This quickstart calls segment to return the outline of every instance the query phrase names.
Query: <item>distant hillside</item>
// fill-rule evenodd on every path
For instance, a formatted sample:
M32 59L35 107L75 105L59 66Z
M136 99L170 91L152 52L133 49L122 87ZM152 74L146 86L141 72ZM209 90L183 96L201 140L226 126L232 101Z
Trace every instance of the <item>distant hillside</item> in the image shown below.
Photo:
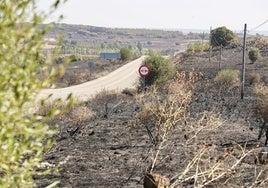
M202 36L208 39L208 34L204 35L199 33L188 33L186 34L181 31L170 31L154 29L130 29L110 28L80 25L58 24L45 36L50 39L56 39L60 36L64 36L63 44L66 46L73 46L87 48L86 53L96 53L96 51L102 51L117 50L122 47L127 47L131 49L139 47L156 50L165 53L171 53L180 50L182 44L190 40L202 40ZM83 48L79 51L85 51Z

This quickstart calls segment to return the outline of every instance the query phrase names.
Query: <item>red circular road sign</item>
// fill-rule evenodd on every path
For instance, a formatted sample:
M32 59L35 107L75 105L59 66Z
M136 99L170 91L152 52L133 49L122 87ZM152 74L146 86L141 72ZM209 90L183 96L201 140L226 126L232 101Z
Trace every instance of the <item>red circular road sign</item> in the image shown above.
M143 65L139 67L139 73L141 77L145 77L149 76L150 72L150 70L149 66L145 65Z

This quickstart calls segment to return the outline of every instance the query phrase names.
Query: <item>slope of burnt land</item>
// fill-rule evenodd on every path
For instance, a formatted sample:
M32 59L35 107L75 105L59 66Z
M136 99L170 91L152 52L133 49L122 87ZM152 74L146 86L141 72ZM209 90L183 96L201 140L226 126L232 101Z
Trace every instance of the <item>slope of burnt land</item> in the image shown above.
M214 79L218 71L218 61L216 52L211 58L211 63L208 59L208 53L199 53L197 54L188 54L182 59L182 55L173 60L176 67L180 72L185 71L186 75L194 69L200 75L199 79L193 86L193 91L190 104L187 108L187 123L176 125L170 134L164 148L160 152L153 172L160 174L170 179L174 182L176 175L183 174L191 162L201 149L205 147L207 152L200 161L198 170L212 169L213 164L223 165L218 170L224 167L233 167L234 172L230 171L210 184L209 187L248 187L261 180L267 175L267 159L259 160L259 156L268 149L263 147L264 139L257 140L261 119L254 114L254 109L258 103L259 99L248 80L246 81L245 100L240 100L240 86L234 87L224 90L220 90L215 87ZM122 93L102 92L93 99L77 107L73 111L50 123L60 125L61 131L55 136L57 142L45 155L44 161L50 164L60 164L60 171L51 175L37 178L38 187L43 187L56 181L60 181L59 187L143 187L143 177L152 165L158 145L153 142L150 134L156 135L154 127L150 122L146 124L140 120L140 115L146 104L147 99L140 100L145 94L126 90ZM241 51L228 50L224 52L223 64L222 68L237 68ZM190 175L196 172L197 168L187 170L185 180L178 186L185 187L194 187L196 182ZM248 67L267 67L267 57L264 53L261 61L254 65L248 65ZM216 126L210 127L202 125L213 116L220 123ZM252 149L258 149L242 159L238 166L232 166L243 153ZM265 84L267 72L259 71L262 80ZM197 129L202 128L198 134L187 126ZM259 187L266 187L268 182L263 182ZM217 176L217 170L213 175ZM210 176L203 176L210 179ZM163 89L163 94L167 93Z

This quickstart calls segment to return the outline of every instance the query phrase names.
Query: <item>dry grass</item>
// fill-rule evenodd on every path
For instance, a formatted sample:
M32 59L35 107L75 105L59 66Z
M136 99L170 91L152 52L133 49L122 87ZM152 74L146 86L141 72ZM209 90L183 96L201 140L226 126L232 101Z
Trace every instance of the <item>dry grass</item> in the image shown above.
M96 112L97 116L102 117L107 119L111 113L112 111L116 106L115 102L117 101L120 103L122 102L123 98L124 98L122 94L118 93L115 91L109 91L104 89L99 92L89 101L87 105L89 106Z
M84 104L80 104L73 106L68 113L65 114L65 117L68 118L68 122L75 126L79 126L83 125L87 123L93 119L95 118L96 114L93 110Z
M57 87L68 87L73 85L77 85L88 81L92 79L91 73L89 69L86 69L80 72L75 72L75 70L72 71L74 72L68 71L61 77L59 77L56 83Z
M256 42L256 46L260 48L264 47L268 45L268 38L266 37L263 37L259 38Z
M262 84L258 84L260 85L256 85L254 89L256 94L258 94L261 99L264 100L268 100L268 87Z
M34 112L38 115L45 117L50 116L50 114L53 114L57 116L60 114L67 113L65 112L70 110L70 104L67 103L62 101L63 100L56 100L50 101L52 100L46 100L48 101L43 101L37 108L36 112Z
M44 117L43 120L50 124L54 124L61 121L61 122L65 122L70 124L74 127L78 127L83 125L95 118L96 113L90 108L83 103L79 103L77 102L74 104L67 103L60 100L55 100L53 101L47 101L42 105L40 105L36 112L36 114L41 116ZM62 127L59 128L62 129Z

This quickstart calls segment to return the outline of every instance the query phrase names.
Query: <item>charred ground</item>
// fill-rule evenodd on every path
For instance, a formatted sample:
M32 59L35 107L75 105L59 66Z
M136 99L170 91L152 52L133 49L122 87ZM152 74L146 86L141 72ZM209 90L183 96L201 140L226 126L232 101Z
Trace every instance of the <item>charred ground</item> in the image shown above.
M267 85L268 53L263 53L260 61L253 65L247 64L247 75L245 95L245 100L240 100L240 86L234 87L224 90L215 87L214 79L218 71L218 52L213 52L209 61L209 52L201 52L199 53L182 53L172 59L175 67L179 72L184 72L188 76L193 69L199 76L199 80L193 84L191 101L187 107L187 116L185 124L181 122L173 128L164 147L160 153L153 171L171 179L174 183L176 175L182 174L189 166L187 166L202 149L206 147L205 154L199 164L198 170L211 169L213 164L221 164L214 174L209 175L204 173L203 180L217 177L217 171L226 167L231 168L240 157L242 161L230 171L207 185L203 182L204 187L245 187L256 186L263 187L267 186L267 156L263 156L263 152L267 152L267 148L263 147L264 139L257 140L261 119L254 114L254 110L259 101L259 97L254 92L254 86L250 84L250 71L259 71L262 82ZM57 142L45 155L44 161L50 164L61 164L59 172L48 176L37 178L38 187L42 187L59 180L59 187L143 187L143 177L152 165L158 145L153 142L150 134L157 135L153 123L149 124L141 121L141 114L144 110L147 99L143 97L148 96L148 101L152 101L150 95L132 90L126 90L121 93L117 93L104 91L88 102L74 106L71 111L49 122L51 125L58 124L61 128L55 138ZM242 53L238 47L233 49L226 49L223 53L222 69L228 68L240 70ZM178 187L194 187L197 183L194 178L190 178L198 168L190 169ZM213 115L220 123L216 126L204 126ZM254 148L256 150L243 158L243 153ZM160 88L158 94L165 97L165 90ZM195 136L196 130L203 127L199 133ZM227 156L233 156L232 160Z

